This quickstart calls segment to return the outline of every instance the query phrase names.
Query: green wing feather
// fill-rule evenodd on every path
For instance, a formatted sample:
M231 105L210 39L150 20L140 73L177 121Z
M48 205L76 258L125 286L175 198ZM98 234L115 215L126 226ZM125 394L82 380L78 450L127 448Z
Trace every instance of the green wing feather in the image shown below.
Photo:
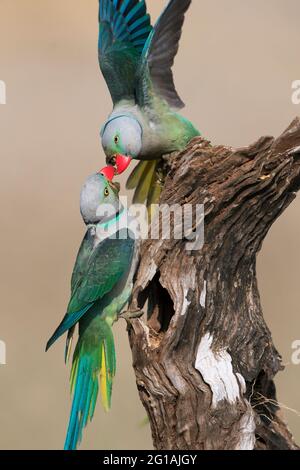
M152 180L150 184L150 188L147 201L148 215L149 221L150 223L155 214L155 205L159 203L159 202L163 187L163 182L160 174L161 172L159 168L160 162L157 162L154 173L153 172Z
M134 242L129 236L126 240L109 238L101 242L93 252L90 257L86 271L82 274L81 279L72 293L67 312L70 313L80 310L90 303L102 298L105 294L111 291L116 284L130 269L133 252Z
M99 0L99 30L98 53L100 67L111 94L114 105L123 100L132 100L143 106L149 104L157 94L173 108L182 108L184 104L176 92L172 71L175 57L177 53L186 11L188 10L192 0L170 0L164 11L152 29L150 17L147 12L145 0Z
M139 162L129 177L126 186L128 190L135 190L133 199L133 203L137 204L141 204L146 201L150 222L154 213L151 206L159 203L160 196L162 191L163 183L163 172L161 168L160 169L161 163L158 159L154 161L145 161Z
M131 190L135 189L137 187L140 180L145 170L148 163L148 161L140 161L131 173L126 183L126 189Z
M155 169L156 165L156 161L148 161L141 176L135 191L133 199L133 204L142 204L147 200L150 189L152 179Z
M142 51L146 41L152 29L150 17L147 13L145 0L99 0L99 34L98 51L100 68L105 79L111 94L114 105L124 99L135 100L136 76Z
M82 280L82 278L86 272L88 268L88 263L91 255L93 251L94 242L94 238L92 234L91 230L88 230L81 244L76 260L72 275L71 282L71 292L75 292L78 285Z
M182 29L186 13L191 4L191 0L170 0L151 32L144 47L138 75L139 79L137 94L138 102L140 106L145 106L153 100L153 96L158 95L164 100L173 108L179 109L184 107L184 103L180 98L176 90L172 71L172 67L179 47L179 43L182 33Z
M113 289L116 284L128 275L130 270L134 251L134 240L128 236L124 238L124 234L120 231L117 235L116 239L110 238L103 240L92 252L86 243L92 243L88 239L90 235L86 236L87 240L82 244L76 263L72 280L73 287L71 297L65 317L47 344L46 350L62 335L68 330L72 328L86 313L96 301L102 298ZM86 249L86 252L81 251Z

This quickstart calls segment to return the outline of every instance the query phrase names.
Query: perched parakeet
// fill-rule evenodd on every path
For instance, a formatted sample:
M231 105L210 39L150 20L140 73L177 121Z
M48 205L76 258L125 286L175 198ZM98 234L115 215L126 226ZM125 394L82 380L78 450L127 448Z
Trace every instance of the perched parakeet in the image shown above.
M115 174L121 174L129 165L132 159L141 160L129 178L127 185L128 189L135 189L134 203L142 203L146 201L150 205L158 201L163 181L163 172L161 166L161 157L166 154L182 150L192 138L201 134L191 122L175 111L185 106L176 91L171 68L178 50L185 14L191 4L191 0L170 0L154 27L151 26L150 17L147 13L145 0L99 0L99 63L113 100L113 111L101 131L102 143L107 159L108 166L101 171L111 180Z
M65 317L47 344L46 351L61 336L68 331L66 347L66 360L69 354L72 339L76 324L79 324L79 337L74 353L70 381L73 394L73 401L65 446L65 450L74 450L81 441L83 429L93 417L99 389L104 407L109 410L111 404L112 384L116 369L116 360L113 334L111 327L128 301L131 294L134 273L136 268L137 254L137 242L134 238L134 234L128 227L128 214L119 201L119 188L99 173L88 178L81 192L81 214L88 228L78 254L71 281L71 297Z

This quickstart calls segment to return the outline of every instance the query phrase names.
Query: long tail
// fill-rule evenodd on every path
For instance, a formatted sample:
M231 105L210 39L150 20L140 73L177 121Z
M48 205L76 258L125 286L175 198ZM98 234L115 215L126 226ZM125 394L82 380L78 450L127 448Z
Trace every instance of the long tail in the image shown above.
M140 161L129 177L126 186L129 190L135 189L133 201L134 204L141 204L146 203L149 210L149 216L151 216L151 204L158 204L162 190L164 177L160 159L152 161Z
M116 361L114 341L112 330L105 320L97 320L97 330L94 325L86 329L79 338L74 354L73 359L70 381L73 400L68 429L65 444L65 450L76 450L82 439L82 433L88 422L92 420L100 387L102 402L105 410L109 410L111 405L112 385L116 370Z

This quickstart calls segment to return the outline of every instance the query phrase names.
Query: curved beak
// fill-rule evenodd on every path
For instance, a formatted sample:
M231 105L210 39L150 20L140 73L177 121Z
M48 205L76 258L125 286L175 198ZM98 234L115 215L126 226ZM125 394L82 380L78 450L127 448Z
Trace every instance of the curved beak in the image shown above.
M98 172L103 175L107 180L112 182L115 175L115 168L111 165L103 168L103 169Z
M126 170L129 166L132 160L132 157L119 154L116 154L114 158L114 165L112 164L105 167L101 170L99 172L100 174L104 175L107 180L109 181L113 181L113 180L116 175L120 175L126 171Z
M127 171L126 170L129 166L132 160L132 157L128 156L124 156L124 155L119 154L117 155L116 156L115 163L118 176L119 174L120 176L123 172Z

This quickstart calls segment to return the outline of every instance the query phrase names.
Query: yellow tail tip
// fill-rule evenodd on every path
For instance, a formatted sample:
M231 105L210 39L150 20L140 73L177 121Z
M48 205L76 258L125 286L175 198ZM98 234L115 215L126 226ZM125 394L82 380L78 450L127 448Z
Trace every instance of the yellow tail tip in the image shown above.
M102 350L101 366L100 373L100 385L101 399L104 410L107 412L110 410L110 400L108 386L108 377L106 361L105 352L105 348L103 345Z

